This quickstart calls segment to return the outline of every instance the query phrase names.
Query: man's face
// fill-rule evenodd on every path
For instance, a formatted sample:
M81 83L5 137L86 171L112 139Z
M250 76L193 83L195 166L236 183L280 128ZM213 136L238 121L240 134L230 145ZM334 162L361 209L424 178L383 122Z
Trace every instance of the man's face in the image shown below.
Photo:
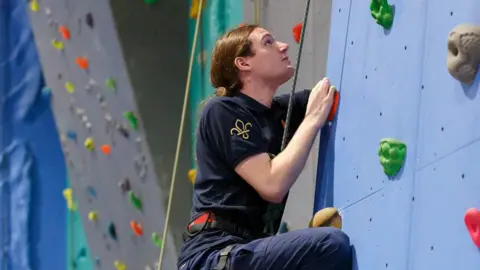
M277 41L268 31L262 28L256 28L250 35L250 39L252 43L252 49L254 53L254 56L245 58L245 63L252 76L258 77L275 84L281 85L290 79L294 73L294 67L292 66L287 54L288 48L289 48L288 44Z

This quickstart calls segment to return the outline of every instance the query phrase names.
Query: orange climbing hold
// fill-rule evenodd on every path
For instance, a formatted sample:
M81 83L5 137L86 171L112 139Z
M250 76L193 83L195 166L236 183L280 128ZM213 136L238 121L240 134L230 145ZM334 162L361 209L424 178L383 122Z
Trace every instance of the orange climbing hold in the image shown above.
M297 24L292 28L292 32L294 40L298 43L300 42L301 35L302 31L303 25L302 23L299 23Z
M143 235L143 230L142 226L138 223L134 221L131 221L130 224L130 226L132 230L135 234L139 236Z
M64 39L69 40L71 36L70 33L69 29L65 26L59 26L59 31L63 38Z
M111 153L111 146L107 144L103 145L100 148L101 151L106 155L110 155Z
M339 92L335 89L334 88L335 93L334 94L334 100L331 108L330 113L328 117L328 121L333 121L339 105Z
M85 57L77 57L75 60L76 64L80 67L78 68L84 69L88 69L88 59Z
M473 208L471 208L467 210L467 211L464 218L464 221L467 227L467 229L474 244L479 248L480 248L480 210Z

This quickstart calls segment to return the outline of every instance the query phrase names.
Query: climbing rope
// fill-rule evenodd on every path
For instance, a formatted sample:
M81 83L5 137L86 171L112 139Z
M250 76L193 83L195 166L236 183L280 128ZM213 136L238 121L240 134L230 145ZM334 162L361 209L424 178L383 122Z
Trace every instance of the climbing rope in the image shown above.
M286 146L286 140L290 123L290 120L292 112L293 96L295 92L296 85L297 83L298 73L300 66L301 56L303 47L305 32L310 6L310 4L311 0L307 0L307 2L305 8L303 21L303 25L301 33L301 37L299 43L299 50L298 48L296 67L295 71L294 78L290 95L289 100L286 119L285 122L285 126L282 140L281 151L283 151Z
M192 70L193 69L194 57L196 48L199 29L200 21L202 15L203 5L203 0L199 0L199 9L196 20L194 34L191 51L189 66L186 82L184 100L182 110L181 120L177 140L177 146L175 155L170 187L167 209L164 228L162 238L162 244L160 248L160 253L158 262L157 269L158 270L162 269L162 264L165 247L165 244L167 235L170 216L172 206L172 202L174 187L175 185L176 175L180 153L181 144L186 112L190 87Z
M304 42L305 31L310 7L311 0L307 0L304 13L303 23L300 40L299 41L299 48L297 54L297 59L293 82L290 94L285 123L284 131L282 140L281 151L285 149L287 143L287 139L291 118L294 97L301 60L302 51ZM286 202L288 194L282 202L277 204L269 204L265 217L267 224L266 232L272 235L276 233L275 224L277 219L281 219L285 208Z
M262 0L254 0L254 23L257 25L261 24L260 23L261 18L260 11L261 13L261 8L260 1Z

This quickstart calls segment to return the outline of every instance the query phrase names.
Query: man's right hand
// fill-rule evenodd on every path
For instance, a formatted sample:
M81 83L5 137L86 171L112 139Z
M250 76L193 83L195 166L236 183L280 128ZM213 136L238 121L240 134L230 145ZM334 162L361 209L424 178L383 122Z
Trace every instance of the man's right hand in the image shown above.
M305 118L311 119L317 124L319 128L322 128L326 122L332 106L334 99L335 87L330 85L329 79L325 78L320 81L317 84L312 90L309 96Z

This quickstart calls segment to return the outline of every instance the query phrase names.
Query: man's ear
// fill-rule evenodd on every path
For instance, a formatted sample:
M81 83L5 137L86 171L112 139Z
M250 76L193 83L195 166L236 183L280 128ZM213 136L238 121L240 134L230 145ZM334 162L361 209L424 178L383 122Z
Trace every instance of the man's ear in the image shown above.
M236 57L234 61L235 64L238 69L242 71L247 71L251 69L249 61L244 57Z

